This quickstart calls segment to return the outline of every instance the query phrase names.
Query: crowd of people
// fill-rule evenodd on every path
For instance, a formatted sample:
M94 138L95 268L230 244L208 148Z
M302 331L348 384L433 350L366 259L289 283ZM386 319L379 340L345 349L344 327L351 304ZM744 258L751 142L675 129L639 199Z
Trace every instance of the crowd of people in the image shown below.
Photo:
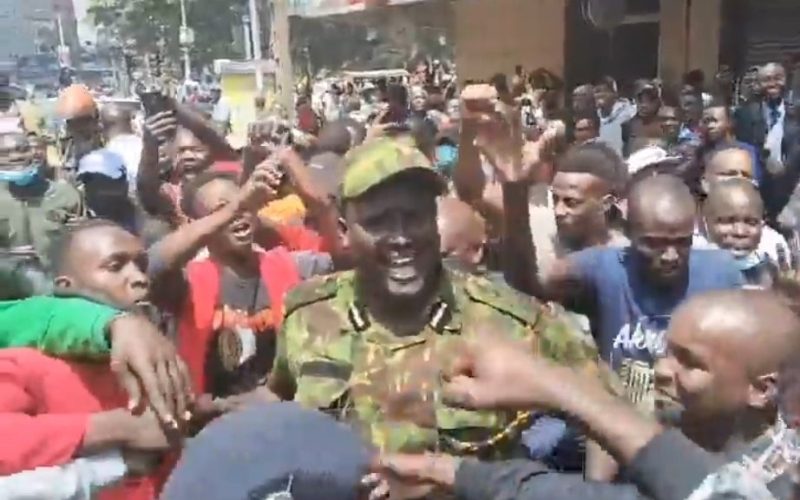
M409 79L336 83L321 99L298 95L294 121L259 98L246 145L231 144L223 118L160 92L143 93L143 133L134 133L132 110L110 102L100 107L86 88L75 84L61 91L57 107L67 131L55 163L44 138L27 126L14 103L0 102L0 499L382 499L386 498L535 499L800 499L800 246L800 124L785 68L776 63L760 66L744 101L723 85L705 86L703 75L693 71L677 87L647 79L633 81L628 99L610 76L577 86L565 97L560 79L544 70L459 84L449 68L423 63L412 67Z

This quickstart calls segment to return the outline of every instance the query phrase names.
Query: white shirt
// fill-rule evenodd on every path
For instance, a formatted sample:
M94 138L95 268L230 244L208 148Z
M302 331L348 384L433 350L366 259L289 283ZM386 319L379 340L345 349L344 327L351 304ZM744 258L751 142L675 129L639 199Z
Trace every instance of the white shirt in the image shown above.
M784 134L784 121L786 114L785 103L782 101L777 110L779 114L777 118L777 122L770 128L765 140L765 148L769 151L771 160L775 162L782 163L782 145ZM764 117L768 128L771 122L771 108L765 103L763 107Z
M128 182L134 187L136 184L136 179L140 162L143 143L141 137L133 134L121 134L111 139L106 145L105 149L120 156L123 161L127 175Z
M625 100L618 100L614 105L610 114L604 118L598 109L598 114L601 120L599 135L599 139L614 150L621 156L623 151L622 125L627 122L636 115L636 106Z
M768 258L772 263L780 264L780 253L783 253L783 258L786 259L790 258L789 247L787 242L784 237L770 226L764 225L758 247L756 249L756 253L761 256ZM717 245L708 240L699 224L696 224L694 233L692 247L696 249L719 249Z

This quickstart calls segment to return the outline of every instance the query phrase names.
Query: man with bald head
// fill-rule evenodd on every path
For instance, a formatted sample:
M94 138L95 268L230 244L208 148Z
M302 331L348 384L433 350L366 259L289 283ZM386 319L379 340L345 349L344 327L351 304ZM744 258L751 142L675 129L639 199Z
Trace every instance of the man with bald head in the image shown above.
M130 110L118 104L105 104L101 110L100 119L106 141L105 149L111 153L119 156L122 160L126 173L130 193L135 195L137 174L141 157L142 145L142 139L134 133L132 125L132 115Z
M704 192L708 193L711 185L718 181L735 178L740 178L752 181L755 176L754 164L752 156L748 150L734 145L717 150L708 155L702 179L702 185Z
M787 463L785 452L798 442L795 432L787 430L776 409L778 390L777 382L779 369L788 362L796 359L800 350L800 320L787 304L769 292L740 290L709 293L690 299L675 312L669 328L666 353L656 364L657 409L663 418L678 426L687 437L708 451L723 453L734 461L746 465L751 473L765 481L776 498L791 498L791 483L786 474L798 464Z
M440 249L445 265L449 265L472 273L479 272L485 257L485 247L487 240L486 224L483 218L469 205L456 198L448 197L441 197L438 201L438 212L437 221L440 238Z
M583 481L581 477L559 475L532 461L516 461L488 464L440 455L382 457L380 467L404 478L424 479L453 488L459 498L533 498L706 499L788 500L796 498L791 475L797 466L798 436L792 416L797 413L798 363L800 356L800 320L783 300L766 291L733 290L703 293L688 300L676 310L668 329L666 354L656 364L657 401L662 421L678 427L668 430L603 392L596 380L590 380L564 367L545 362L500 339L469 345L462 367L450 376L443 389L448 398L472 409L514 409L540 406L562 411L585 426L626 467L626 478L634 484L606 484Z
M622 378L630 399L645 409L652 409L653 362L663 348L663 336L673 311L685 299L702 292L741 287L742 278L731 257L724 251L692 249L696 210L694 198L686 185L675 176L658 175L641 180L631 188L628 204L628 234L631 244L625 248L594 247L572 254L556 263L539 282L540 292L544 297L565 303L575 310L588 315L593 322L592 329L602 356Z

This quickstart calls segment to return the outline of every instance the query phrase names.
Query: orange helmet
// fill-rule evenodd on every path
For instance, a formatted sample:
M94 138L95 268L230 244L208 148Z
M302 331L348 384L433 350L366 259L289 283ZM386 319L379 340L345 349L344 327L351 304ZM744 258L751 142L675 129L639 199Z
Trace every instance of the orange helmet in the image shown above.
M67 120L84 117L96 116L97 112L97 106L94 99L86 86L74 84L65 89L59 97L57 105L57 112L60 117Z

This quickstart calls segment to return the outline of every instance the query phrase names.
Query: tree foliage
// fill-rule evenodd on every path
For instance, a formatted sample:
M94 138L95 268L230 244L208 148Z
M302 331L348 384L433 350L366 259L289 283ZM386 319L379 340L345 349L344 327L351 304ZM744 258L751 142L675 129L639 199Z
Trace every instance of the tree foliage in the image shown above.
M132 40L138 53L143 54L157 50L159 43L163 43L167 57L175 62L180 58L179 32L181 21L180 4L179 0L92 0L89 12L95 24L108 29L121 45ZM241 24L242 13L246 7L246 0L186 0L188 26L194 30L195 42L190 51L193 61L200 64L210 64L215 58L236 57L233 41L233 27Z

